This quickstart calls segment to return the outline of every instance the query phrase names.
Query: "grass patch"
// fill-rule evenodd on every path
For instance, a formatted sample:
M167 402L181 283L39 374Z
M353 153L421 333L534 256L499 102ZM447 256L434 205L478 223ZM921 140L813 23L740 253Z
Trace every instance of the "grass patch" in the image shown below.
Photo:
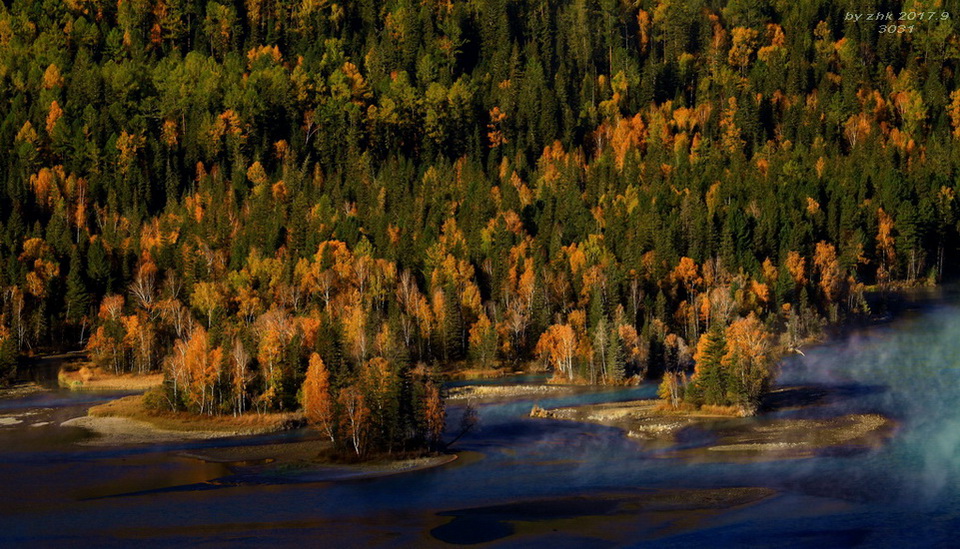
M674 406L667 401L659 399L653 407L654 411L663 415L687 416L692 417L706 418L721 417L745 417L751 415L743 407L735 406L703 405L699 407L689 403L681 402L678 406Z
M89 363L83 363L62 368L58 373L58 383L62 387L78 391L145 391L163 383L163 374L158 373L148 374L113 374L106 371Z
M159 411L148 408L144 403L145 395L133 395L89 408L88 414L93 417L120 417L145 422L158 429L170 431L191 432L219 432L241 434L255 434L290 429L303 424L303 416L299 413L273 413L261 414L249 413L238 416L228 415L213 416L199 415L186 412Z
M743 417L747 415L743 407L737 406L702 405L700 409L700 413L708 415L725 416L734 417Z
M550 385L468 385L460 387L451 388L448 393L448 400L462 400L476 398L544 397L565 394L575 391L577 387Z

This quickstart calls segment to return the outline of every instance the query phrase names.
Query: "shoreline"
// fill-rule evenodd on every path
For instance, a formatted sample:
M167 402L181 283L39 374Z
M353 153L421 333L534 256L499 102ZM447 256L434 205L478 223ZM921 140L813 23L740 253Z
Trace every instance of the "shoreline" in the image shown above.
M457 454L443 454L436 456L427 456L394 460L378 460L353 464L338 464L326 462L314 462L303 464L300 472L311 482L324 481L328 482L372 479L423 471L440 467L453 463L458 460Z
M92 433L93 437L78 444L90 446L109 446L131 444L141 444L211 439L253 435L266 433L271 431L206 431L200 430L194 431L161 429L147 422L125 417L100 417L87 415L70 419L60 423L61 427L74 427L86 429Z
M326 482L370 479L428 470L450 464L458 460L457 453L415 456L398 456L394 459L384 456L354 463L344 463L323 458L323 449L329 449L329 443L321 440L246 445L224 448L212 448L178 454L179 456L211 463L222 464L230 468L238 478L250 475L257 477L282 477L303 482Z

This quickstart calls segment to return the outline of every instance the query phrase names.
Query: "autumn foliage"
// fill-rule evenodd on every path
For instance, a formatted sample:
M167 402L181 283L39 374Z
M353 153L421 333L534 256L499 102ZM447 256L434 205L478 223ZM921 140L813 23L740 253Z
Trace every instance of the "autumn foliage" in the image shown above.
M564 383L630 383L667 376L671 401L687 386L717 402L753 403L774 355L755 348L798 349L830 321L883 309L870 290L938 282L957 274L960 104L956 17L925 23L909 36L852 31L840 3L768 2L647 1L643 2L260 2L101 2L70 0L39 9L33 2L0 5L0 98L7 107L0 129L0 320L0 378L24 355L83 346L97 365L114 372L165 371L165 405L206 414L264 413L308 406L316 428L354 454L437 443L443 392L434 373L472 361L489 370L545 367Z

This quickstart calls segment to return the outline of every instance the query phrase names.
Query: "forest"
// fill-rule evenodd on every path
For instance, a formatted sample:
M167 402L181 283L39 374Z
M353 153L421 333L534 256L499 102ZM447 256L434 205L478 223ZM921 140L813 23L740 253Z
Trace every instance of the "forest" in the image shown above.
M10 377L23 357L60 349L86 349L94 363L115 372L165 372L167 381L156 405L209 415L303 408L316 426L356 453L436 444L443 427L442 373L452 367L549 368L559 383L619 384L661 378L664 399L700 405L755 407L781 354L795 349L829 322L869 312L867 292L937 282L957 274L960 141L959 37L951 2L734 0L220 0L15 0L0 4L0 289L0 377ZM915 24L911 32L881 33L875 23L845 20L845 13L913 9L935 10L937 17Z

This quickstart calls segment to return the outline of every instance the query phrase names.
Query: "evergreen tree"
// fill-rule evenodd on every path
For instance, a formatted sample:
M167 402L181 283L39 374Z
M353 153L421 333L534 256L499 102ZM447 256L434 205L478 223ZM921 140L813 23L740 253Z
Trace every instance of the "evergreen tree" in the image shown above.
M91 297L88 291L83 273L84 271L78 246L74 246L71 256L67 275L65 300L66 304L66 319L68 323L77 326L85 326L86 318L89 312L91 304Z
M727 346L723 327L718 321L708 331L701 336L694 359L696 365L693 380L694 388L691 392L691 397L696 404L719 405L728 405L728 397L729 375L723 363L723 359L727 352Z

